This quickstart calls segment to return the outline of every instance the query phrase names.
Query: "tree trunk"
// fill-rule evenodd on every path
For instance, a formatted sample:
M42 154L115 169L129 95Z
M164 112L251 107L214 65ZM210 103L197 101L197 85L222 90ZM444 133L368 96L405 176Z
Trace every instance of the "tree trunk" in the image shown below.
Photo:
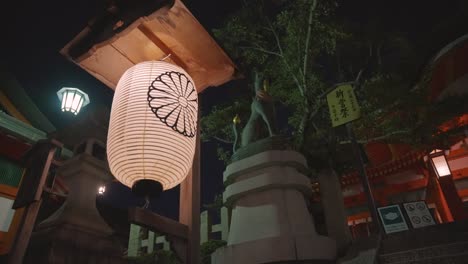
M338 252L339 255L344 255L352 240L350 231L348 227L342 192L340 183L337 173L331 168L323 168L318 174L318 179L320 186L320 192L322 204L324 212L326 227L327 225L328 236L336 240Z
M306 100L303 116L299 125L298 130L298 139L297 146L299 146L302 148L305 144L305 140L307 128L307 125L309 120L310 112L310 108L308 103Z

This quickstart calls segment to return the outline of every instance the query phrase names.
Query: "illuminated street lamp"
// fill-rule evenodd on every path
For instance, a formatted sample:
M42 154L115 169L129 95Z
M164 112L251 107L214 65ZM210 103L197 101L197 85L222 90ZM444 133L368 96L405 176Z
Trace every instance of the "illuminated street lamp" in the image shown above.
M434 149L429 155L430 163L432 166L438 178L445 177L451 175L451 173L448 162L447 163L446 155L445 151L438 149Z
M88 95L84 92L76 88L66 87L64 87L58 91L57 95L61 101L61 108L63 112L70 112L76 115L78 114L81 108L85 106L90 102L89 99Z

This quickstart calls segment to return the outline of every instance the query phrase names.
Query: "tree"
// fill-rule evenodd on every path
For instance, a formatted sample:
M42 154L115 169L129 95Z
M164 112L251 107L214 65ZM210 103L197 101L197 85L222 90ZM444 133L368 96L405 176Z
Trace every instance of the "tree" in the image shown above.
M421 66L426 54L418 53L414 41L382 19L386 17L384 8L375 8L367 6L369 11L362 20L357 20L336 2L332 0L277 0L273 1L253 0L243 0L243 7L228 19L224 27L213 32L232 58L245 78L238 84L244 86L231 104L218 106L207 116L202 119L203 139L214 139L220 142L220 157L227 160L230 155L228 145L232 141L231 120L238 113L243 121L248 117L250 92L248 88L251 78L249 74L255 70L261 72L270 79L270 92L277 101L288 120L282 131L290 136L295 148L305 155L314 175L336 175L335 170L345 170L350 168L347 134L342 127L332 129L325 98L335 83L353 81L362 109L362 118L353 124L360 143L380 140L404 142L416 145L431 145L450 134L439 132L440 122L462 114L467 98L452 98L442 103L431 103L427 101L427 87L419 85Z
M158 250L156 250L151 253L142 255L137 257L126 257L126 260L131 264L157 264L155 263L162 264L179 264L180 262L172 251Z
M223 240L210 240L200 245L202 246L201 247L200 249L201 253L201 264L210 264L211 262L211 254L214 252L219 248L227 245L227 242Z

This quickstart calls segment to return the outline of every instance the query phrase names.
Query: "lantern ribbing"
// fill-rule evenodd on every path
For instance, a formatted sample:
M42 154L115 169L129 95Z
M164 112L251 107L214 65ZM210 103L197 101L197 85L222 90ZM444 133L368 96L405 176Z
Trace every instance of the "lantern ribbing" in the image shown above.
M186 176L192 164L195 150L198 108L197 92L192 79L184 70L177 66L166 62L158 61L138 63L126 71L118 82L115 92L112 107L108 135L107 152L110 169L114 176L126 186L133 187L137 181L148 180L159 182L164 190L172 188L179 184Z

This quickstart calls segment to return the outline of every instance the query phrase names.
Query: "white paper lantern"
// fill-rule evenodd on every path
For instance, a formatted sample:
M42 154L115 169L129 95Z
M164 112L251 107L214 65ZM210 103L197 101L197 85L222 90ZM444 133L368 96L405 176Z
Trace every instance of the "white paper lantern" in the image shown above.
M198 111L198 101L197 92L192 78L180 67L163 61L150 61L137 64L126 71L118 82L114 96L111 113L108 133L107 152L109 165L112 173L120 182L129 187L133 187L135 183L141 180L149 180L159 182L164 190L170 189L182 182L191 168L195 151L196 142Z

